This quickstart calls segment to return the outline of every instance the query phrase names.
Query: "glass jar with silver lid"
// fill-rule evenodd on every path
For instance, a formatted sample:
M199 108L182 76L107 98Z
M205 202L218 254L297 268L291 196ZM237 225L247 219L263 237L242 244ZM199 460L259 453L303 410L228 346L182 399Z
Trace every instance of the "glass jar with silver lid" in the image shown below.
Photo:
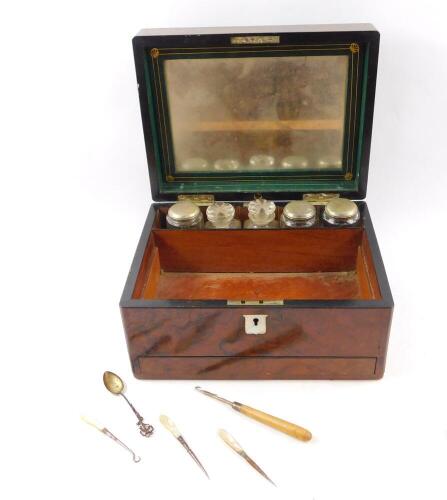
M356 223L360 217L358 206L351 200L343 198L335 198L330 200L325 207L323 214L323 219L328 223L334 225L348 225Z
M189 200L183 200L175 203L169 208L166 219L168 228L183 229L199 229L203 228L203 215L200 209L196 204Z
M208 219L205 224L205 228L210 229L241 229L241 222L234 218L235 212L235 208L230 203L218 201L208 206L206 211L207 219Z
M300 200L290 202L285 206L281 215L280 222L282 228L288 228L309 227L315 224L316 218L316 207L309 202Z
M272 201L266 200L261 197L249 202L248 207L248 220L244 221L244 229L269 229L278 228L279 224L277 220L275 220L276 210L276 204Z

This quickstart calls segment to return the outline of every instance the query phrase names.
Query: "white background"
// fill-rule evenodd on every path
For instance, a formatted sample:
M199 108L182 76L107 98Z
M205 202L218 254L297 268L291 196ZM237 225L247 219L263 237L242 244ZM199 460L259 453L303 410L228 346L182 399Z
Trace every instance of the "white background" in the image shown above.
M342 499L447 498L445 471L447 458L445 245L447 148L446 126L447 48L443 2L379 1L198 1L44 1L2 1L0 17L1 292L0 366L2 382L0 495L4 498L92 498L123 499L191 497L215 499L255 495L259 498ZM385 378L377 382L207 382L204 387L311 428L316 440L305 445L264 427L193 391L194 382L136 381L131 374L117 302L151 201L130 38L142 27L329 23L333 22L373 22L382 34L368 194L367 198L396 303ZM209 483L179 445L159 424L150 441L139 436L126 403L104 391L101 378L105 369L116 371L128 382L128 395L148 421L157 424L161 411L173 417L213 478ZM216 438L218 426L231 431L281 488L276 491ZM102 422L144 456L137 466L115 444L80 421L82 412Z

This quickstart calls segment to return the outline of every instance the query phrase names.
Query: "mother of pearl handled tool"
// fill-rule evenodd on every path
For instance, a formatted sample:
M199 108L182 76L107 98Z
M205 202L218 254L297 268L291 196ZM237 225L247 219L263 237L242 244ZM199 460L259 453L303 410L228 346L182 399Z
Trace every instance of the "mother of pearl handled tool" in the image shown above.
M136 425L139 426L140 434L145 437L150 437L154 431L153 426L145 423L143 418L137 411L124 394L124 383L120 377L112 372L106 371L103 375L103 381L105 386L108 391L115 395L121 395L125 400L128 404L134 413L138 420Z
M163 426L179 441L196 463L201 469L209 480L209 476L205 469L195 454L186 442L178 429L170 418L165 415L160 415L160 421Z
M226 431L221 428L218 432L219 437L231 448L243 458L259 473L272 484L275 486L277 486L258 465L254 461L251 457L249 457L245 451L237 441Z
M134 451L132 450L114 435L106 428L99 425L86 417L82 416L81 419L86 423L90 425L113 440L114 441L132 454L133 460L136 464L137 463L142 459L140 457L136 455Z
M224 403L230 406L235 410L257 421L302 441L308 441L312 439L312 435L311 432L297 425L279 418L242 404L238 402L232 402L199 387L195 387L196 390L208 396Z

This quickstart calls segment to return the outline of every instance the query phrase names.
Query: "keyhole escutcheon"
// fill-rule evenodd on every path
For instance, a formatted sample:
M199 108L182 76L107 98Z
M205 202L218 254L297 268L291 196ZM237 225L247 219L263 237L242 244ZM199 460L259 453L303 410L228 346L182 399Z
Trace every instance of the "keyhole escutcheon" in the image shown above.
M243 315L245 320L245 334L265 334L267 329L266 322L268 315L260 314L255 315Z

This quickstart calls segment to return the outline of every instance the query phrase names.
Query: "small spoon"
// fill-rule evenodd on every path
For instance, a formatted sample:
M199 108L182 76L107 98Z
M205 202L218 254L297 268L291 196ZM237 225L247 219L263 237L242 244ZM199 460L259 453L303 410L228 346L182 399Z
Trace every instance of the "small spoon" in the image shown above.
M125 400L128 404L136 416L138 420L137 424L136 424L139 428L140 434L145 437L150 437L152 434L154 429L153 426L145 423L143 418L137 411L124 394L124 383L120 377L114 373L109 371L105 371L103 375L103 381L105 386L108 391L115 395L121 395Z

